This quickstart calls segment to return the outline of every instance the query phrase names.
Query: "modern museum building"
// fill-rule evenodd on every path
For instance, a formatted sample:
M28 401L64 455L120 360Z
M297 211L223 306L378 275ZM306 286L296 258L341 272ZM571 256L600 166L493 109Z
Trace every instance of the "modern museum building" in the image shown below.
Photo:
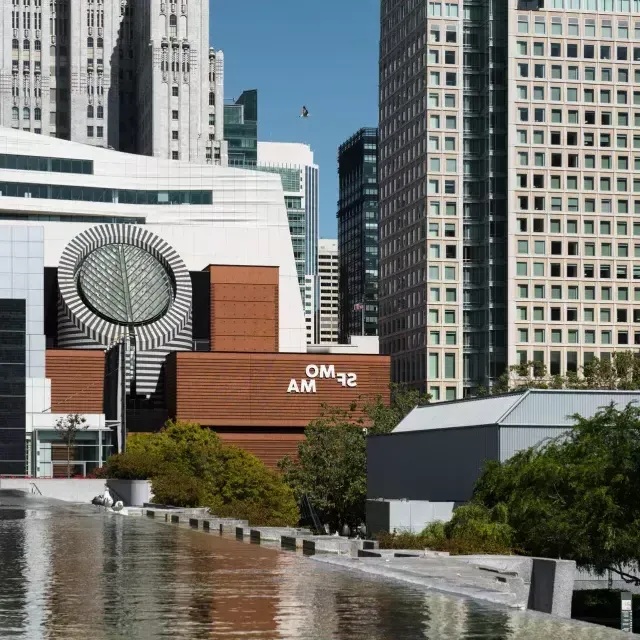
M348 408L357 398L389 395L389 358L359 344L307 347L304 315L281 181L277 174L132 155L0 127L0 475L51 477L66 475L66 451L54 426L69 413L83 414L89 428L79 433L71 462L74 475L86 475L125 445L128 433L157 431L169 419L194 421L217 431L224 440L247 449L272 466L286 454L294 454L308 422L320 415L324 403Z

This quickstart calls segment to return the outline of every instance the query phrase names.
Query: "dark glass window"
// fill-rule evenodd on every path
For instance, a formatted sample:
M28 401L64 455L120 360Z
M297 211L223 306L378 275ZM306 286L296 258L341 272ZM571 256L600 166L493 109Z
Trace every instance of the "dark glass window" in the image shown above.
M24 300L0 299L0 475L26 475L25 427L26 391L26 353L25 349L26 331L26 305Z

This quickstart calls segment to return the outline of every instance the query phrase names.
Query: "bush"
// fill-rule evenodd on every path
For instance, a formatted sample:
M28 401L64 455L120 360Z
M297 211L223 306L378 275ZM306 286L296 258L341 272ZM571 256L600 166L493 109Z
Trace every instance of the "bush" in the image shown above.
M157 476L152 479L152 489L155 503L187 508L201 506L206 503L208 496L207 487L204 481L198 478L181 473L176 470L167 474Z
M479 505L472 504L459 507L454 511L451 521L446 523L438 522L432 523L419 534L405 533L380 533L376 535L381 549L423 549L427 548L438 551L445 551L455 555L484 554L513 554L511 527L501 520L506 516L501 510L491 510Z
M110 457L105 466L105 477L128 479L151 479L155 502L180 507L208 506L215 515L243 518L256 525L293 526L299 522L299 513L293 492L276 472L267 468L259 459L244 450L222 443L215 433L194 423L169 422L163 430L155 434L134 434L129 438L127 452Z
M135 451L129 451L122 454L116 454L109 457L104 466L96 472L99 477L130 480L146 480L161 472L164 466L162 462L157 456L151 455L145 452Z

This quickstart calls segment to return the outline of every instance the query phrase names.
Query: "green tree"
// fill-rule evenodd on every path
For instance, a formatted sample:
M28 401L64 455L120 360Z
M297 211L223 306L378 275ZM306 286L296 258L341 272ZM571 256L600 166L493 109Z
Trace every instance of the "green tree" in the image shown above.
M516 547L529 554L575 560L579 566L602 573L609 569L625 575L625 567L632 566L638 573L640 558L640 408L630 405L619 411L613 404L600 410L590 420L575 415L576 426L562 437L521 452L502 464L495 462L488 463L474 490L473 501L489 509L502 508L513 533L513 540Z
M177 422L170 421L160 432L153 434L134 434L129 439L126 453L110 457L102 474L107 477L151 479L155 501L182 507L207 506L217 515L248 518L254 525L294 526L298 523L299 514L292 489L284 483L280 474L266 467L258 458L239 448L224 444L214 432L195 423Z
M365 399L360 403L355 403L347 410L325 406L321 416L310 423L305 432L305 440L298 446L298 457L295 461L287 457L280 462L279 466L287 483L292 487L298 500L306 495L315 509L332 530L339 531L345 524L353 529L364 522L366 498L366 435L389 433L414 407L428 403L429 397L421 392L394 385L391 390L391 403L387 406L380 396L372 400Z
M67 478L71 478L71 466L70 462L71 450L75 443L78 432L87 430L89 426L85 417L79 414L68 414L67 416L59 418L56 422L54 427L67 447Z
M565 375L549 375L543 363L532 361L510 366L497 380L491 389L492 393L507 393L531 388L554 389L629 390L635 390L640 389L640 353L628 350L613 353L611 359L603 359L595 358L588 362L577 372L569 372Z

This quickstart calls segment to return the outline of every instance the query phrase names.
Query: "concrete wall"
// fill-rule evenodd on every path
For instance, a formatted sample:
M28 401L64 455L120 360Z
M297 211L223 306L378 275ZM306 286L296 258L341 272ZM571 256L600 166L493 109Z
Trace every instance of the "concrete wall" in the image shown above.
M456 502L440 502L393 500L368 500L366 506L367 529L370 534L374 534L380 531L397 531L419 533L429 524L436 521L450 521Z
M435 502L466 502L471 496L473 487L486 460L499 458L498 426L492 426L410 432L368 437L367 442L367 499L400 499Z
M7 489L20 490L35 494L68 502L81 503L89 503L95 496L104 492L105 481L96 479L18 479L0 478L0 489Z

